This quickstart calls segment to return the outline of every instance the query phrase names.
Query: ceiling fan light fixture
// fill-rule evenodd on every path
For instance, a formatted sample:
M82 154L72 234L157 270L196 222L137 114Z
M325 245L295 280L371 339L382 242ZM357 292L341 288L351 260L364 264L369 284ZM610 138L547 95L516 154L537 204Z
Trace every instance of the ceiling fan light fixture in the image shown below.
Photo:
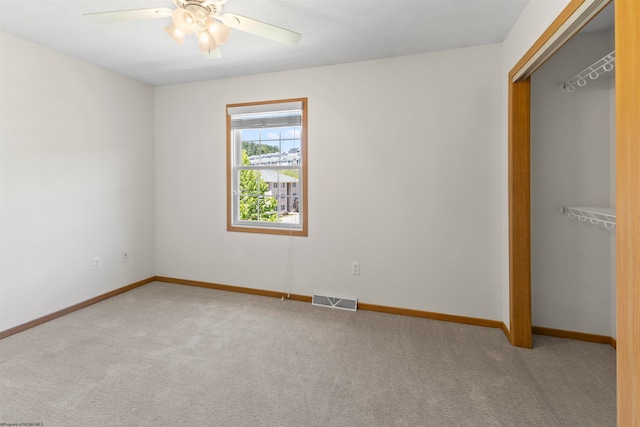
M220 24L217 20L211 17L207 17L203 22L203 26L204 26L206 30L210 32L212 36L218 31L218 28Z
M170 26L165 27L165 31L170 35L175 42L181 45L186 35L179 29L174 25L170 25Z
M230 28L227 26L219 22L216 33L212 33L212 35L218 45L221 45L225 43L229 40L230 36Z
M216 50L218 47L215 41L211 35L208 31L200 31L197 33L197 37L200 51L204 53L210 53Z
M205 20L203 24L206 29L216 41L217 45L221 45L227 42L229 38L230 34L230 30L227 26L215 19L210 17Z
M174 24L182 33L187 34L193 33L197 29L198 23L196 17L188 10L179 8L175 10L172 14L172 19Z

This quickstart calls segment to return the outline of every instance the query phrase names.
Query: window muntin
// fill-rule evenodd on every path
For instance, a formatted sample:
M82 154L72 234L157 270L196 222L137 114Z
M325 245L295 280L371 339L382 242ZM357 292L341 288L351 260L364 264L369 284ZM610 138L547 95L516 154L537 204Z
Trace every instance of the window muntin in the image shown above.
M276 234L307 235L306 188L306 99L297 99L259 103L227 105L227 133L228 187L227 196L228 209L227 230Z

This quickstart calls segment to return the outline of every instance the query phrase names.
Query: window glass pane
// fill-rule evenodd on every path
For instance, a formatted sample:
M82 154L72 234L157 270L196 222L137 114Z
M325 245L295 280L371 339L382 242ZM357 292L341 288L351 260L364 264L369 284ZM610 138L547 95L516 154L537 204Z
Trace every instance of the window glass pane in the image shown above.
M297 183L300 171L296 169L279 170L269 169L259 169L255 170L241 170L237 171L239 179L239 220L246 221L281 222L299 224L298 214L299 210L299 200L297 190L293 185Z
M247 153L249 164L258 166L261 165L269 165L278 164L280 156L280 145L279 140L273 141L266 140L266 136L263 129L250 129L241 131L241 150Z
M239 199L239 213L238 211L239 220L248 221L257 221L258 217L258 196L240 196Z
M249 164L257 166L264 165L300 165L300 126L290 126L282 128L246 129L240 131L240 149L247 154L248 158Z
M269 192L269 185L263 180L262 180L260 171L248 170L238 170L239 175L238 184L239 189L239 194L244 195L250 195L255 196L263 194Z
M282 152L293 155L297 154L299 160L300 148L300 144L301 126L291 126L280 128L282 138Z
M239 220L245 221L278 222L278 202L275 197L265 196L239 196Z
M280 221L284 223L295 224L297 225L300 224L299 211L299 205L300 201L299 201L298 197L292 196L287 196L286 199L285 209L287 213L281 217Z
M299 211L299 203L300 203L299 199L296 195L292 195L287 197L288 208L289 212L294 213L298 213Z
M258 212L259 214L258 221L269 222L278 222L278 215L277 208L278 202L275 197L263 196L265 197L260 196L258 199Z
M279 170L280 176L280 181L288 184L288 188L296 187L296 185L299 181L299 169L288 169L284 170Z
M299 224L298 214L300 201L298 196L297 188L292 185L297 183L300 171L296 169L279 170L269 169L259 169L255 170L238 170L240 194L239 199L239 220L244 221L279 222L295 224Z

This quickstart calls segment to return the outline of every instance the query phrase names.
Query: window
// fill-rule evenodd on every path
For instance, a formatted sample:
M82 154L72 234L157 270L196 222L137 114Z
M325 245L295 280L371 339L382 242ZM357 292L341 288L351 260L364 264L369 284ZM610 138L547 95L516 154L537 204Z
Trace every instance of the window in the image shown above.
M233 231L307 236L307 98L227 105L227 230ZM287 199L286 194L289 187L296 187L298 194L284 205L279 203L279 199Z

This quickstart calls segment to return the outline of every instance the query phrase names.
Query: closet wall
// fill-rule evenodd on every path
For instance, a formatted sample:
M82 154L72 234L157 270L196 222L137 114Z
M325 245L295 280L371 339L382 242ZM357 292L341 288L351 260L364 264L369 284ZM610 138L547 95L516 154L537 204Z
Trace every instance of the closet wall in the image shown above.
M611 232L584 222L570 219L560 211L563 206L615 206L615 183L611 180L615 173L615 156L612 145L615 139L614 116L613 71L571 93L562 90L561 84L614 49L613 32L602 31L579 34L570 41L540 69L532 76L531 105L531 239L532 283L532 321L536 326L615 337L615 253L615 238Z

